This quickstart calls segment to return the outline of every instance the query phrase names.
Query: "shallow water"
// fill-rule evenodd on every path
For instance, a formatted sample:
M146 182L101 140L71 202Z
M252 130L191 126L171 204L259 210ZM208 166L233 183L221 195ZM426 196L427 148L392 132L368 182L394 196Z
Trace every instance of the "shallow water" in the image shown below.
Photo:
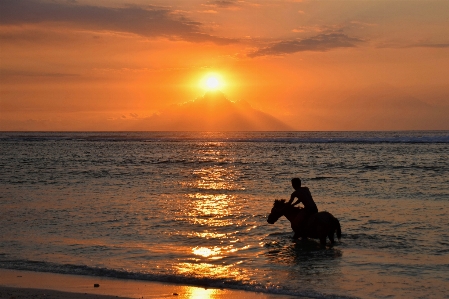
M331 132L223 133L0 133L0 267L8 268L174 282L325 298L348 297L377 298L448 298L449 288L449 164L449 132ZM335 247L320 251L318 241L293 242L291 228L284 217L272 226L265 221L275 199L288 198L291 192L290 178L298 176L310 189L319 209L329 211L341 221L343 238Z

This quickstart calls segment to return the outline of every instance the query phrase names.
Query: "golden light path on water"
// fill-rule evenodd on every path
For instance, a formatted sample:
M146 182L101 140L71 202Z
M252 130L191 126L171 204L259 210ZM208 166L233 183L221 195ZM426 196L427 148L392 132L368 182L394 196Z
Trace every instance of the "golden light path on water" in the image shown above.
M236 245L239 240L237 236L238 231L227 232L226 229L240 225L245 220L237 220L242 208L238 203L240 197L228 191L240 191L245 189L236 181L240 174L234 167L223 167L219 165L214 165L191 170L194 181L185 181L180 184L200 191L195 193L187 194L188 203L183 213L182 219L201 229L189 233L189 237L195 239L195 244L190 247L184 248L191 257L188 261L183 261L174 265L178 274L197 277L228 278L237 278L241 281L250 279L238 265L243 261L236 260L235 253L241 250L246 250L251 246L242 244ZM208 143L196 153L202 160L219 163L224 160L234 159L228 148L226 152L222 150L223 143L218 142ZM213 291L197 294L193 298L213 298ZM232 256L232 262L226 262L222 261Z
M220 290L214 289L206 289L194 287L187 287L187 290L186 288L185 293L187 298L196 299L205 299L214 298L215 296L219 291Z
M199 169L193 171L193 175L198 177L198 180L191 182L180 182L181 186L186 187L210 190L245 190L245 188L234 181L238 175L237 171L230 172L230 170L219 166L213 166L209 167L206 167Z
M200 189L211 190L244 190L244 188L238 184L237 178L242 174L234 167L225 167L218 165L224 162L229 162L235 160L235 156L228 146L226 151L222 148L227 145L222 142L205 142L203 148L194 153L194 155L199 157L199 160L210 163L219 164L192 170L192 175L198 179L193 182L184 182L191 187L195 187Z
M235 196L222 194L218 195L206 195L198 193L196 194L190 194L187 196L196 200L192 200L191 209L186 214L191 217L190 221L196 224L204 225L209 226L227 226L233 224L232 219L222 219L226 216L230 215L231 212L238 212L237 208L230 208L230 202L235 200ZM217 238L217 235L212 236Z

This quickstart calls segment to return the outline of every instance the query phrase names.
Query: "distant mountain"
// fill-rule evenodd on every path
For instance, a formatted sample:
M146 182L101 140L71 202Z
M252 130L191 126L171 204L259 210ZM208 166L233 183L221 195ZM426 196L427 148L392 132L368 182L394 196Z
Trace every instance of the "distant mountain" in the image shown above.
M227 99L223 93L219 91L213 92L209 91L204 96L192 101L177 105L172 106L158 114L147 118L141 121L134 129L139 130L164 130L187 131L278 131L292 130L292 128L270 115L251 107L250 104L244 101L233 102Z
M387 83L382 83L369 86L362 89L356 89L332 93L327 92L311 94L309 99L298 99L299 105L294 105L290 107L291 114L282 119L289 124L294 124L296 129L301 130L447 130L449 126L449 105L438 105L434 103L430 104L427 98L418 95L411 90L395 87ZM441 104L449 101L440 100Z
M431 129L439 129L447 127L448 122L445 116L448 110L433 106L415 96L410 94L406 91L396 88L388 84L379 84L368 87L350 95L333 107L335 124L339 124L346 128L356 128L364 130L408 130Z
M358 109L369 110L382 110L384 111L391 110L407 111L432 109L432 106L417 98L388 84L378 84L363 89L349 96L338 104L342 108Z

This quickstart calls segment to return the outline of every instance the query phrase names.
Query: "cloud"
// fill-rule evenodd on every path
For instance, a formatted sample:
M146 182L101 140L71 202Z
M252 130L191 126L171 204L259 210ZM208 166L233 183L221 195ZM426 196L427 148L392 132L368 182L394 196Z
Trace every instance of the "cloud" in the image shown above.
M213 1L209 1L204 5L218 8L233 9L239 7L239 5L238 1L224 0L217 0Z
M203 10L198 12L203 13L212 14L216 14L219 13L215 10Z
M2 0L0 4L1 16L0 21L0 25L15 25L32 24L50 22L67 23L79 27L100 30L106 30L132 33L148 37L165 37L176 38L192 42L212 42L220 44L235 42L235 40L218 37L202 32L202 24L191 20L180 14L176 13L169 9L153 6L148 6L144 8L136 6L118 7L105 7L86 5L79 5L68 2L42 2L34 0Z
M341 29L334 26L333 27L329 26L300 26L293 29L292 32L300 33L307 32L313 32L316 34L326 32L330 32Z
M433 43L429 42L425 43L424 42L420 43L408 43L398 41L394 42L389 41L391 42L378 43L377 48L385 48L400 49L419 48L440 49L448 49L449 47L449 43Z
M26 71L22 71L6 69L1 69L0 67L0 78L11 77L52 77L56 78L67 77L79 77L80 75L81 74L70 73L48 72L42 72Z
M341 33L328 33L324 34L320 34L309 38L299 40L299 39L283 41L274 44L268 47L260 49L248 55L250 57L254 57L272 55L281 55L304 51L327 51L338 48L353 47L357 47L355 45L364 41L360 39L351 37Z
M423 43L421 44L417 44L412 47L417 47L434 48L449 48L449 43Z

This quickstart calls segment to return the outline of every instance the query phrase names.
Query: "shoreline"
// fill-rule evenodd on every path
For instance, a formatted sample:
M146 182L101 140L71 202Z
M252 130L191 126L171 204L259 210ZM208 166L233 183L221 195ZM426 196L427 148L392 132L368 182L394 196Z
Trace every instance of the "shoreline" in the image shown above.
M96 298L101 299L105 299L158 298L167 298L190 299L198 298L205 299L243 298L252 299L274 299L307 298L294 296L273 294L260 293L240 290L207 288L178 284L149 281L127 280L123 279L52 273L4 269L0 269L0 299L54 298L65 299L73 299L77 298L92 299ZM96 283L100 286L95 287Z

